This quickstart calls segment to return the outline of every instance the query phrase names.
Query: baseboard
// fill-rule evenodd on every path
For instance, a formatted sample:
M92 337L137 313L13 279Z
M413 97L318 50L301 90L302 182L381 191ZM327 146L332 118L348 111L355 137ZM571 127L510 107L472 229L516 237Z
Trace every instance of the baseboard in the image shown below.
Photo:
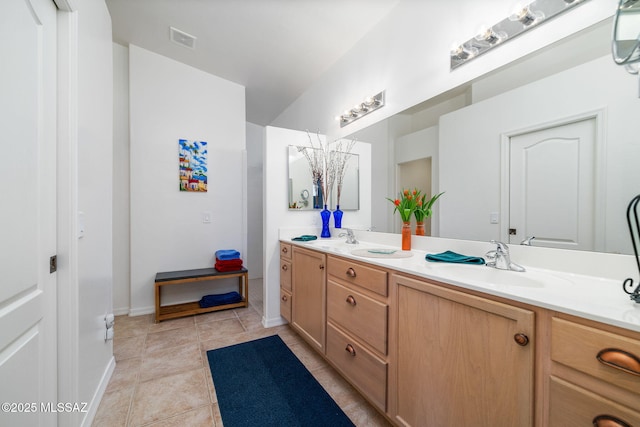
M134 308L130 308L128 312L129 316L137 316L151 314L155 314L155 309L154 305L149 307Z
M126 307L122 308L118 308L113 310L114 317L115 316L123 315L127 315L130 313L130 309L129 307Z
M283 325L288 323L283 317L279 316L276 318L266 319L264 316L262 319L262 324L265 328L269 328Z
M101 401L103 397L116 365L115 358L112 356L104 372L97 389L87 409L87 412L81 424L82 427L91 427Z

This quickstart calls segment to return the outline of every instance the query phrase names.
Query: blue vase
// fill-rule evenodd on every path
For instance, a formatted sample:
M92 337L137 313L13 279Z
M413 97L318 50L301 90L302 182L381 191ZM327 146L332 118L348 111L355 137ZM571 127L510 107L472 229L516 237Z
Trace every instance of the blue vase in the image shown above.
M341 228L341 223L343 215L343 211L340 210L339 205L336 205L336 209L333 213L334 219L335 228Z
M327 210L327 206L325 203L324 208L320 213L322 220L322 228L321 237L324 238L330 238L331 236L329 228L329 223L331 215L331 211Z

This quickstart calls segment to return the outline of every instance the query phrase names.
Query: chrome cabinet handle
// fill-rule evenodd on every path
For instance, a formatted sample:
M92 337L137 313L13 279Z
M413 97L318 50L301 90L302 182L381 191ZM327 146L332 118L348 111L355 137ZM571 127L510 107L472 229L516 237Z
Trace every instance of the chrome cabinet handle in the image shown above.
M356 352L354 348L351 344L347 344L345 351L347 351L350 355L354 357L356 356Z
M353 278L357 277L356 276L356 273L354 269L350 267L346 272L347 275Z
M288 299L286 295L283 295L281 298L283 302L287 302Z
M356 306L356 302L355 298L351 295L350 295L346 298L346 302L351 305L354 306Z
M287 265L286 264L282 266L282 270L287 271L288 269Z
M320 270L322 270L326 267L322 264L320 264L319 267Z
M631 427L629 424L623 421L616 417L608 415L599 415L594 418L592 422L593 422L593 427Z
M282 251L283 253L287 253L288 251L289 250L285 247L281 249L283 250Z
M614 368L633 375L640 376L640 358L632 353L623 350L612 348L607 348L600 351L596 356L597 360L604 365Z
M529 341L529 339L527 335L522 333L518 333L514 335L514 339L517 344L521 346L525 346L528 345Z

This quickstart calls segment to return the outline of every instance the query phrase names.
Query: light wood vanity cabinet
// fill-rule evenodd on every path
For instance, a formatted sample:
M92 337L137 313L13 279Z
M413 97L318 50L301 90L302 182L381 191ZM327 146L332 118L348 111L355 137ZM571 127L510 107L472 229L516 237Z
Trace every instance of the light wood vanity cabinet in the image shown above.
M453 290L424 280L393 274L391 278L392 307L390 329L389 413L393 421L399 425L416 426L533 426L534 388L534 312Z
M327 358L341 374L351 382L373 404L384 413L387 407L387 367L388 329L387 272L361 263L333 256L328 256L327 309Z
M370 264L323 253L283 242L281 246L281 313L301 335L394 424L401 426L506 426L566 427L579 426L616 427L640 427L640 333L483 294L378 267Z
M552 316L550 321L551 327L551 366L549 380L549 409L548 426L553 427L565 427L589 425L600 427L615 427L640 426L640 334L608 327L580 319Z
M324 354L325 350L326 330L326 254L294 246L292 252L292 270L291 287L292 291L291 314L291 325L304 338L319 351Z

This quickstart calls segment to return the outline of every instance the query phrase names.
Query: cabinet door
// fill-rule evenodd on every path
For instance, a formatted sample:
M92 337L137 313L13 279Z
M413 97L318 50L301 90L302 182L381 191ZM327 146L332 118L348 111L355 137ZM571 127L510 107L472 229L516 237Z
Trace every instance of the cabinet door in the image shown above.
M533 426L533 385L534 351L532 338L534 334L534 316L533 312L449 289L420 280L394 275L392 279L392 290L395 301L392 314L390 374L390 409L392 415L400 424L416 426Z
M292 325L310 344L315 346L324 353L325 346L326 324L325 306L326 300L326 268L326 255L294 246L293 252L292 271L292 291L293 295L292 308Z

